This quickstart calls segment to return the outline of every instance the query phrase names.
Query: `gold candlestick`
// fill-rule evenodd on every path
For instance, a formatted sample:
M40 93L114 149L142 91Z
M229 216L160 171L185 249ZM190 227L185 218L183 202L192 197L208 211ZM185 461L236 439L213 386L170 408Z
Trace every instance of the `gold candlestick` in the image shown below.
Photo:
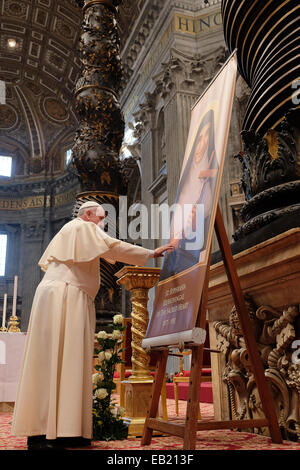
M150 268L126 266L115 274L119 278L116 284L123 284L126 289L131 292L132 313L131 311L132 325L131 329L132 335L132 374L129 379L132 381L151 378L149 367L150 357L142 347L142 341L145 336L149 320L149 315L147 307L148 301L148 290L153 287L159 279L160 273L160 268Z
M153 378L151 375L149 367L150 357L142 347L142 341L145 336L149 319L149 315L147 307L149 289L153 287L159 279L160 273L160 268L148 268L140 267L126 266L115 274L119 278L117 283L123 285L131 293L132 313L131 311L132 324L131 328L132 336L132 356L131 360L132 364L132 375L123 383L125 387L125 400L126 418L130 420L129 433L130 436L138 436L142 435L145 420L151 397Z
M18 327L19 323L18 317L14 315L10 317L8 324L8 332L20 332L20 328Z
M7 329L5 325L6 321L6 317L7 301L7 293L4 294L3 305L2 323L0 330L0 331L5 332L7 331Z

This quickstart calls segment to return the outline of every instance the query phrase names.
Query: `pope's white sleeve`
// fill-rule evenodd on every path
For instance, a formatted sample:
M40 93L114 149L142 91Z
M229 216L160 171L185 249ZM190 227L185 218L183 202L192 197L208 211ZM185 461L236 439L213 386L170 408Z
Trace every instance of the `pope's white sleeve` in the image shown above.
M117 261L129 264L143 266L146 264L149 258L153 258L154 251L122 241L120 243L116 244L105 253L101 258L103 258L110 262L113 261Z

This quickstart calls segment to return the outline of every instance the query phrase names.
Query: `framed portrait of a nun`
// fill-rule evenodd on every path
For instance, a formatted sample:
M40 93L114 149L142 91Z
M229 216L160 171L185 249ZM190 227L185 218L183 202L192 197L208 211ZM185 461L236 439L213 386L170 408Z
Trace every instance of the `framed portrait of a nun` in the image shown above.
M209 261L211 242L219 196L227 144L235 88L237 64L234 53L222 68L192 109L190 128L173 210L170 231L170 242L174 245L174 250L165 255L159 282L156 288L153 310L143 346L152 344L151 338L160 337L154 344L161 345L174 344L174 333L179 342L183 340L191 340L191 335L196 322L207 265Z

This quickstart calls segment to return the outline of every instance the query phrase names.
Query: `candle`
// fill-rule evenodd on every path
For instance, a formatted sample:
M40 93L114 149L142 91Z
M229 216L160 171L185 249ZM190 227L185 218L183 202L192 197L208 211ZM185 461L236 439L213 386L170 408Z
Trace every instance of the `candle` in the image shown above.
M3 309L2 323L2 327L5 328L6 316L7 299L7 292L5 295L4 293Z
M16 316L16 312L17 298L17 290L18 280L18 276L15 276L14 279L14 286L13 299L12 316Z

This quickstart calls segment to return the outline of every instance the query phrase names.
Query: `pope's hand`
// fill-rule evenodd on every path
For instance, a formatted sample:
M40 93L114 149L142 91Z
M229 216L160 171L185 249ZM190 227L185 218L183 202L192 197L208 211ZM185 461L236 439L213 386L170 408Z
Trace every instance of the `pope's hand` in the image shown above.
M164 256L164 252L167 252L175 250L173 244L169 244L171 243L164 245L158 248L154 251L154 255L152 256L155 258L159 257Z

